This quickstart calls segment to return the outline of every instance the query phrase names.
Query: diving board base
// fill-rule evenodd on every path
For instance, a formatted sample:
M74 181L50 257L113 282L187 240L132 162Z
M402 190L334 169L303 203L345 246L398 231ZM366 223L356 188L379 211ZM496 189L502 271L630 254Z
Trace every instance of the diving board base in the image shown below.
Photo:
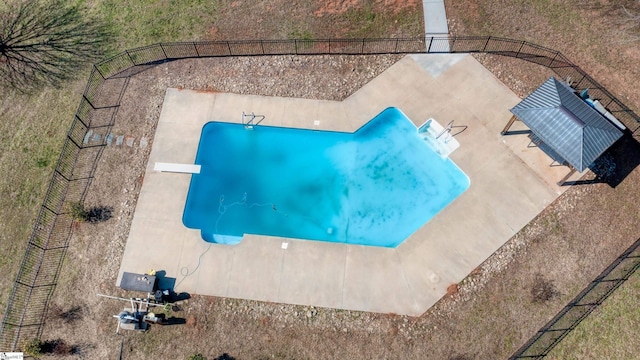
M177 173L194 174L199 174L201 169L201 165L189 164L168 163L156 162L154 165L154 171L165 172Z

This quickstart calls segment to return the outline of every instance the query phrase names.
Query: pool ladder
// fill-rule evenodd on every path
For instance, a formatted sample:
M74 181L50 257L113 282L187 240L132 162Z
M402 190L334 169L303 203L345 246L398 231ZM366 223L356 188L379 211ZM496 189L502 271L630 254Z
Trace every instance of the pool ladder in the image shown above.
M439 139L440 137L446 133L450 133L453 126L454 120L451 120L447 125L435 138L435 139Z
M246 114L242 111L242 123L244 126L246 130L252 130L255 125L257 125L264 120L265 116L263 115L256 115L252 112L251 114Z

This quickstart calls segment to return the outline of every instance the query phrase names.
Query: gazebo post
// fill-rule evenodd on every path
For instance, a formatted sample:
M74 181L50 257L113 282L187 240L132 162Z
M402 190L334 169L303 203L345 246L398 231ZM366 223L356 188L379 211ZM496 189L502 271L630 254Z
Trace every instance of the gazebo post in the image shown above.
M559 186L563 186L568 179L573 175L575 174L577 170L572 166L570 166L570 170L568 174L564 177L557 183Z
M520 120L514 115L512 115L512 116L508 122L505 127L501 132L501 135L505 135L516 120Z

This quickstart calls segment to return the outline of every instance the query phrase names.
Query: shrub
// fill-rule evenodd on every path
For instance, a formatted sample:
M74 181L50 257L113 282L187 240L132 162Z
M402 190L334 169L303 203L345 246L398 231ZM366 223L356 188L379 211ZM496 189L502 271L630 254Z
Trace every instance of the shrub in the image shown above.
M22 351L28 356L38 359L45 354L64 355L72 355L77 353L78 349L76 346L71 345L67 343L61 339L45 341L41 341L40 339L34 338L24 343Z
M29 340L23 344L23 352L27 355L36 358L40 358L43 354L43 349L44 343L39 339L35 338L30 340Z
M72 202L68 203L68 211L71 218L77 221L83 222L87 221L87 219L88 213L81 202Z

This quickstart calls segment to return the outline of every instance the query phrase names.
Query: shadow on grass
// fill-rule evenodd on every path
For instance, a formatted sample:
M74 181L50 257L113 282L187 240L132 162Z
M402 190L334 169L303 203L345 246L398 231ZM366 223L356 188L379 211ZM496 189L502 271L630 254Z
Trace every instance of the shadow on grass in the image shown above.
M97 223L104 222L112 218L113 211L113 207L103 206L95 206L97 207L92 207L86 210L86 222L93 224Z
M223 354L214 359L215 360L235 360L237 359L233 357L226 353L223 353Z
M625 135L607 152L613 159L615 168L611 171L607 171L606 163L603 169L599 169L594 170L597 176L601 176L605 182L615 189L622 181L640 165L640 144L638 140L629 135Z
M618 186L630 174L640 165L640 145L636 139L629 135L625 135L593 163L589 168L594 174L593 179L583 179L575 181L567 181L562 184L563 186L580 185L585 185L599 183L605 183L614 188Z

